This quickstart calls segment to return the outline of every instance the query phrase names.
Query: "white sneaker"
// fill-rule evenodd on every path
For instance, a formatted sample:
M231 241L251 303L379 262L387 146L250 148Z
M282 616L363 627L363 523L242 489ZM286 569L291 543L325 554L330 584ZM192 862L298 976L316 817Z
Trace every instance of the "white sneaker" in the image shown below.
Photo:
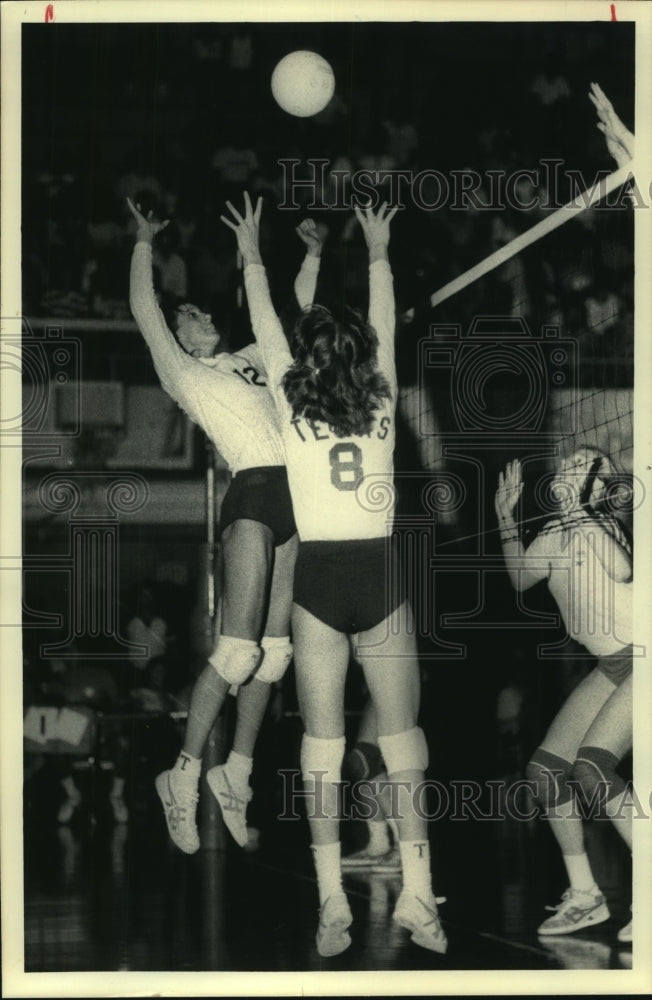
M219 804L225 825L239 846L244 847L248 844L248 833L246 823L246 810L253 793L248 785L244 788L233 785L227 773L225 765L218 765L208 771L206 777L209 786Z
M173 842L185 853L192 854L199 849L200 844L196 821L196 814L198 795L195 783L178 776L176 772L170 770L160 773L155 780L155 787L163 806L168 832Z
M542 936L569 934L584 928L601 923L609 919L610 913L603 895L598 891L578 892L569 888L563 893L561 903L554 906L547 906L546 909L555 911L555 915L544 921L538 929L537 933Z
M319 923L316 938L316 944L319 955L323 957L332 957L341 953L347 949L351 943L351 939L348 929L352 921L352 916L346 895L342 892L327 898L319 913Z
M444 897L436 898L432 895L425 900L406 890L402 890L393 913L393 920L401 926L411 931L411 940L417 945L442 954L446 953L448 945L446 936L441 926L436 903L445 901Z

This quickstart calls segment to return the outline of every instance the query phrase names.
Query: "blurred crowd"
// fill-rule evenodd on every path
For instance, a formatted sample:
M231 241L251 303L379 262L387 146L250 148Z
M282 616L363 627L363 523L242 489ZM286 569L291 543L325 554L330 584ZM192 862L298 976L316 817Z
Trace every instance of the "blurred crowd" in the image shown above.
M289 188L291 180L315 177L314 158L328 160L324 187L317 194L329 206L337 200L337 178L359 170L475 171L484 179L476 196L487 203L489 171L539 170L539 183L523 177L517 186L518 198L537 202L534 210L455 208L449 202L430 212L409 198L395 225L392 254L400 310L427 305L428 295L536 223L571 193L567 184L551 192L540 161L553 158L581 173L588 187L599 169L614 170L585 92L606 45L604 33L587 25L579 38L533 40L512 53L513 71L496 75L491 39L463 72L451 53L429 58L425 47L395 45L380 77L370 70L391 40L379 25L371 42L357 54L346 99L339 90L326 109L310 120L292 118L274 106L269 91L270 57L277 35L259 25L213 26L213 34L190 25L168 37L152 74L147 50L119 79L96 83L92 155L66 139L66 126L53 122L56 150L27 133L23 201L23 257L24 313L34 317L128 319L128 266L135 231L126 196L171 221L154 248L158 294L186 298L212 313L228 344L249 337L232 235L220 221L226 199L239 200L244 189L265 198L263 251L278 298L288 295L301 250L293 228L306 214L314 215L326 240L320 292L363 303L366 279L363 246L349 211L309 207L316 188ZM560 324L596 358L632 358L633 266L632 213L625 208L587 210L455 297L441 317L463 323L480 311L523 316L535 325ZM629 71L613 47L608 54L613 85L608 93L626 121L630 110ZM337 79L345 79L336 46L329 53L327 32L321 48L334 64ZM482 102L468 96L481 80L487 91ZM53 114L66 114L65 92ZM280 166L283 159L300 161L291 171ZM433 195L426 184L421 193L429 201ZM141 135L144 121L153 134ZM279 204L300 206L278 211Z

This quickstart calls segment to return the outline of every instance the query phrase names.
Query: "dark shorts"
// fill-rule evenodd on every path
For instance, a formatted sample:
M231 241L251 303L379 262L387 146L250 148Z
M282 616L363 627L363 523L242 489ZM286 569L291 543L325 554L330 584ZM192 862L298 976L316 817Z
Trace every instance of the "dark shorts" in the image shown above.
M286 469L283 465L246 469L237 473L228 488L222 503L219 526L220 534L235 520L246 519L262 523L269 527L273 533L275 546L281 545L288 541L296 532L293 510Z
M632 672L632 660L633 646L629 645L623 649L606 656L599 657L596 664L596 669L600 670L614 685L618 686L623 683Z
M366 540L300 542L294 578L294 602L336 630L349 635L368 630L381 622L404 602L406 592L396 566L396 559L391 557L393 546L390 539L381 538Z

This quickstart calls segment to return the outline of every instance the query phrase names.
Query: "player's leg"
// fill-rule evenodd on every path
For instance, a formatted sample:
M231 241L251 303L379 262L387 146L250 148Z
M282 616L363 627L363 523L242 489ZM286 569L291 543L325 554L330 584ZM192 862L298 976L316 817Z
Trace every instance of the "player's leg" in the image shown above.
M410 604L406 600L378 625L359 633L356 655L362 666L375 710L379 744L387 769L390 790L393 794L391 815L396 818L403 877L403 889L394 912L394 920L412 931L412 940L424 947L440 952L446 952L447 942L438 917L437 902L432 890L430 851L425 813L419 806L428 760L428 751L423 730L417 725L420 697L420 676L416 641Z
M223 577L221 631L209 661L196 680L191 697L182 750L171 770L162 772L156 779L156 787L163 803L169 832L175 843L187 853L193 853L199 846L196 818L199 779L206 741L231 687L242 684L257 668L261 655L259 640L267 611L272 572L274 547L271 529L259 522L242 518L233 521L221 533ZM255 696L260 693L255 691L250 708L252 723L257 715L261 721L267 702Z
M594 669L576 687L553 720L541 744L535 751L526 768L526 777L532 784L533 790L560 848L570 887L552 917L543 922L539 929L541 935L564 934L608 919L609 913L601 893L595 882L585 847L583 822L573 788L569 783L576 755L585 738L585 734L614 690L614 685L598 669Z
M343 870L365 870L373 872L399 871L400 861L397 847L392 851L392 844L398 845L398 829L395 821L391 816L391 796L386 768L378 743L378 732L375 711L371 697L368 697L362 710L355 744L346 752L343 764L343 777L353 785L363 781L373 803L373 811L365 820L368 837L367 846L342 858Z
M339 784L345 744L344 729L344 695L346 675L350 656L349 638L319 619L305 608L295 604L292 615L292 628L298 701L305 729L301 750L301 764L314 860L318 883L320 910L317 947L320 954L327 957L343 952L351 942L348 928L351 922L351 914L341 881L340 818Z
M225 824L238 844L243 847L247 842L246 810L252 796L249 780L253 769L253 754L273 686L281 681L292 658L292 647L290 641L290 621L293 577L298 541L296 535L274 550L270 592L264 634L261 641L262 657L253 678L238 687L236 722L232 748L225 763L209 770L207 780L221 808ZM233 615L231 610L226 622L233 623Z
M631 674L617 687L605 703L585 735L573 768L573 777L581 784L583 793L589 802L603 801L605 813L611 818L615 828L631 851L632 847L632 821L635 802L617 768L619 763L632 747L633 678ZM619 931L618 938L622 941L632 941L632 921Z

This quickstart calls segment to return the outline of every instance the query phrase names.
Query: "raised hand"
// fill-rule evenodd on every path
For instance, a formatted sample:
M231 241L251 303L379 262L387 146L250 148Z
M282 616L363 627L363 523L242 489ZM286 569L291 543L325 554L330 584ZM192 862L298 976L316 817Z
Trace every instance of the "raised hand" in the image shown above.
M590 87L589 96L597 111L599 120L595 125L605 136L608 150L617 162L618 166L622 167L633 158L635 142L634 136L623 123L615 112L613 106L597 83L591 83Z
M310 218L306 218L296 227L295 231L306 246L308 255L318 257L321 255L322 243L315 221Z
M262 197L258 197L255 210L253 209L249 193L244 192L245 213L243 217L230 201L225 202L235 221L224 216L220 216L221 221L235 232L238 248L242 256L245 265L253 263L262 263L259 250L259 236L260 220L262 209Z
M388 211L388 204L384 202L375 215L370 206L362 210L358 205L354 206L355 215L360 224L370 253L373 249L387 249L390 237L390 224L398 209L398 205Z
M137 223L137 241L145 241L151 243L155 235L161 231L169 224L169 220L160 221L155 219L153 211L151 209L145 217L142 213L140 204L135 204L130 198L126 198L127 202L129 208Z
M521 462L517 459L508 463L504 472L499 472L498 483L498 488L495 495L495 509L499 519L513 520L514 512L523 488Z

